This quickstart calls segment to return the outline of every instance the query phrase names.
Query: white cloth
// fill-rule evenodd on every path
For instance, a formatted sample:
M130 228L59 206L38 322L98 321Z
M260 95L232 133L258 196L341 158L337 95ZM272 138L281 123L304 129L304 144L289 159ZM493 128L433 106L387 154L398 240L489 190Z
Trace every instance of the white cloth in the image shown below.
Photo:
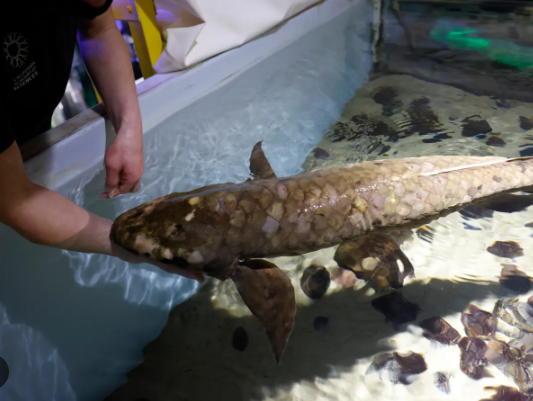
M173 72L185 69L216 55L245 43L251 40L309 7L320 2L322 0L155 0L158 22L161 28L164 41L164 51L153 68L159 73Z

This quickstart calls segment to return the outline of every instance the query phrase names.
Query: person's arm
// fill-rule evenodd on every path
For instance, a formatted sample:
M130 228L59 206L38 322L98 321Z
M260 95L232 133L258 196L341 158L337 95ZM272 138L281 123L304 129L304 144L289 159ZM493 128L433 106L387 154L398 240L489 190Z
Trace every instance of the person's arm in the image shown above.
M117 135L108 150L105 157L106 177L106 185L104 197L138 191L140 187L140 180L144 170L144 156L142 132L142 124L132 65L127 45L116 25L111 9L91 20L81 21L78 37L80 48L84 62L93 81L105 105L109 117L115 128Z
M25 173L22 159L18 145L14 142L9 148L0 154L0 223L6 224L33 243L77 252L102 254L115 256L131 263L141 263L145 261L135 256L113 244L110 238L111 221L93 214L85 210L59 194L44 187L34 184ZM202 282L204 276L166 265L154 263L158 267L166 271L179 274Z

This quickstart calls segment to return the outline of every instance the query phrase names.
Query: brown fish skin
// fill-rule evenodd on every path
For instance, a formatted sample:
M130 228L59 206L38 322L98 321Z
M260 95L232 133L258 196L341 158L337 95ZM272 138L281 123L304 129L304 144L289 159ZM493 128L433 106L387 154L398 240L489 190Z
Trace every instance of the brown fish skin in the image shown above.
M414 268L409 260L395 242L388 236L377 234L370 234L359 238L355 241L348 241L339 246L335 252L334 259L340 267L354 272L357 278L369 281L374 289L378 291L388 287L395 288L401 288L405 278L414 274ZM397 262L399 259L402 263L403 267L403 271L401 271Z
M221 279L227 278L232 272L227 269L235 259L242 259L302 254L335 245L369 232L390 227L412 224L502 192L533 185L533 160L478 157L437 156L367 162L334 169L320 170L285 178L262 179L236 184L221 184L200 188L187 193L174 193L139 206L124 213L115 220L112 230L112 240L126 249L159 261L167 262Z
M279 363L293 328L296 310L294 289L289 278L275 265L265 260L250 260L238 265L236 271L232 278L245 303L251 311L261 322L266 329L267 335L271 343L276 363Z
M342 167L316 171L277 179L262 151L260 142L254 146L249 166L255 179L240 183L218 184L199 188L189 192L169 194L125 212L114 221L110 237L116 244L133 253L223 280L233 277L237 269L247 269L246 260L258 258L298 255L339 244L363 234L400 226L420 226L430 220L459 209L471 203L505 192L533 186L533 158L519 158L439 156L371 161ZM266 294L279 292L280 285L288 288L278 273L271 275L257 269L256 274L240 274L239 293L246 287L264 283L265 291L254 295L257 299L248 299L247 303L267 302ZM283 321L269 320L272 312L258 308L256 315L260 320L280 327L266 327L269 333L279 333L277 339L268 334L278 362L283 351L287 333L294 322L289 313Z

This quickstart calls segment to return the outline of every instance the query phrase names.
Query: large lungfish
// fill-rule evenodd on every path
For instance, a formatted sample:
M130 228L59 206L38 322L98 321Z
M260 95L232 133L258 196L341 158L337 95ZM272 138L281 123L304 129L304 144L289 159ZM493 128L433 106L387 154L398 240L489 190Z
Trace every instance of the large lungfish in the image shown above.
M211 185L188 192L170 194L127 211L114 221L111 237L119 246L147 258L203 273L220 280L232 279L245 303L265 327L275 358L279 362L293 327L295 315L295 294L289 278L276 266L259 258L302 254L352 240L363 234L392 227L421 224L467 205L506 192L533 186L533 158L520 158L440 156L370 161L341 167L314 171L284 178L277 178L263 152L259 141L253 149L249 165L254 179L245 182Z

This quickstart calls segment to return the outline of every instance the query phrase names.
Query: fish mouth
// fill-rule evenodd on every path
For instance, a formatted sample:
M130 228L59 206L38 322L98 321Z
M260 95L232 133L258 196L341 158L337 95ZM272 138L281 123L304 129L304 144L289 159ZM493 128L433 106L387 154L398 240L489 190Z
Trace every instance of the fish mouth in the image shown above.
M144 215L147 207L143 205L127 211L118 216L112 223L109 236L111 240L117 245L134 254L139 255L139 251L133 248L133 243L135 242L135 238L139 231L143 226L143 222L140 217Z
M139 251L128 245L129 242L133 243L133 241L128 241L128 238L132 235L128 231L124 230L121 225L114 222L111 227L109 237L112 242L117 246L135 255L140 255Z

